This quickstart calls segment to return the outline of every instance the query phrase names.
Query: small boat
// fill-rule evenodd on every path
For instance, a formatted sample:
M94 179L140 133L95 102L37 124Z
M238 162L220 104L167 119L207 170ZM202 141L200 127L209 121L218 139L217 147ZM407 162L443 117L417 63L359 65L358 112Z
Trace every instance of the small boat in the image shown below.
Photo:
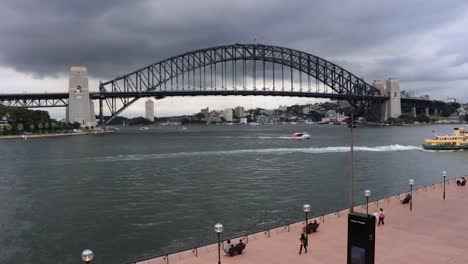
M140 127L139 130L149 130L149 128L147 127Z
M468 150L468 131L463 128L454 128L454 131L452 135L439 135L432 139L426 139L424 144L421 146L425 149L432 150Z
M187 127L184 126L179 129L182 131L188 130L187 129Z
M298 133L294 133L292 137L292 138L301 139L309 139L311 138L310 134L309 134L306 132L296 132Z

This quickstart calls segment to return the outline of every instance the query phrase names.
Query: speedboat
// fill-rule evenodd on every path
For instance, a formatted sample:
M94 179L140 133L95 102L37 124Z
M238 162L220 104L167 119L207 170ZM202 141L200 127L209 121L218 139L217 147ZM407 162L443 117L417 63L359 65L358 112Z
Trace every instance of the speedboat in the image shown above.
M296 132L298 133L294 133L292 137L292 138L301 139L309 139L311 138L310 134L309 134L306 132Z
M147 127L140 127L139 130L149 130L149 128Z

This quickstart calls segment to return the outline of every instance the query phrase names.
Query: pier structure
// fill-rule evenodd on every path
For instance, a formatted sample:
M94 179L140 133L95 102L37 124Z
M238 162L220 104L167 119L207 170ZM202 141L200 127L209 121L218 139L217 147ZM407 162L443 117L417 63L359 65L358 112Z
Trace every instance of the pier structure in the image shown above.
M401 203L407 193L401 194L370 202L369 207L369 214L373 213L383 208L385 215L385 224L376 227L375 246L375 264L413 263L438 264L442 263L461 264L468 263L468 257L466 253L468 237L468 214L465 203L468 198L468 186L457 186L455 180L447 180L445 185L446 199L443 199L444 186L443 182L419 188L413 190L412 212L408 204ZM298 254L300 243L299 238L306 221L303 221L230 239L235 242L242 238L247 245L242 254L231 257L222 255L221 262L225 264L259 264L263 263L276 264L297 264L308 263L327 264L346 263L347 251L347 218L349 210L343 210L320 216L316 216L310 220L317 220L320 224L317 232L309 234L309 245L307 254ZM200 247L147 259L131 262L133 264L198 264L215 263L217 259L217 244L211 244ZM354 207L355 212L366 213L366 204Z

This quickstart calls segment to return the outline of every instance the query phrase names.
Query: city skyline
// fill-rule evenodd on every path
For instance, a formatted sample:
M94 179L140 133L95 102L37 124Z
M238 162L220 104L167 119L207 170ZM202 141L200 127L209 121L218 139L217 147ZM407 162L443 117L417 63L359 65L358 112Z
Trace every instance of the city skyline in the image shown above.
M24 1L21 5L14 1L8 1L1 13L7 20L0 27L4 40L0 45L0 75L3 81L0 87L0 93L27 92L66 92L69 66L81 63L88 67L91 91L97 90L99 80L108 80L168 57L180 54L187 51L229 43L259 43L283 46L305 51L335 62L368 81L393 77L400 79L402 90L414 90L419 95L428 94L437 99L455 98L463 102L468 101L468 93L462 93L468 83L466 74L467 60L463 46L467 8L463 1L450 1L452 4L396 1L389 3L376 3L371 0L345 4L346 8L337 11L332 2L310 3L306 1L296 1L286 4L278 1L271 3L239 1L235 3L221 3L206 1L181 5L165 1L157 3L143 2L133 6L123 2L91 1L69 2L51 1L39 4L32 1ZM274 108L281 104L317 102L315 99L243 97L207 98L167 98L155 101L156 112L161 116L187 114L205 106L223 109L241 104L250 107ZM144 100L140 100L125 113L130 117L144 114ZM236 21L229 17L218 19L225 10L229 10L233 17L241 14L246 20ZM48 109L54 117L64 117L64 109ZM187 13L192 8L197 11L176 19L167 13ZM133 15L154 12L154 16L120 16L123 12ZM280 17L282 13L295 15L291 22ZM353 34L348 34L350 25L355 29ZM308 10L313 10L315 16L309 16ZM333 21L326 20L332 14ZM90 23L99 27L89 27Z

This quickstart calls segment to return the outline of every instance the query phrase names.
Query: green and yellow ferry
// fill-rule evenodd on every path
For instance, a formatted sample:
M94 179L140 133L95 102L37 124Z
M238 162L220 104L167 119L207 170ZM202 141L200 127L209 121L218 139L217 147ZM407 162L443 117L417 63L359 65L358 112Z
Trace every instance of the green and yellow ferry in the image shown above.
M425 142L426 143L421 146L425 149L434 150L468 150L468 131L463 128L454 128L454 131L452 135L439 135L432 139L426 139Z

